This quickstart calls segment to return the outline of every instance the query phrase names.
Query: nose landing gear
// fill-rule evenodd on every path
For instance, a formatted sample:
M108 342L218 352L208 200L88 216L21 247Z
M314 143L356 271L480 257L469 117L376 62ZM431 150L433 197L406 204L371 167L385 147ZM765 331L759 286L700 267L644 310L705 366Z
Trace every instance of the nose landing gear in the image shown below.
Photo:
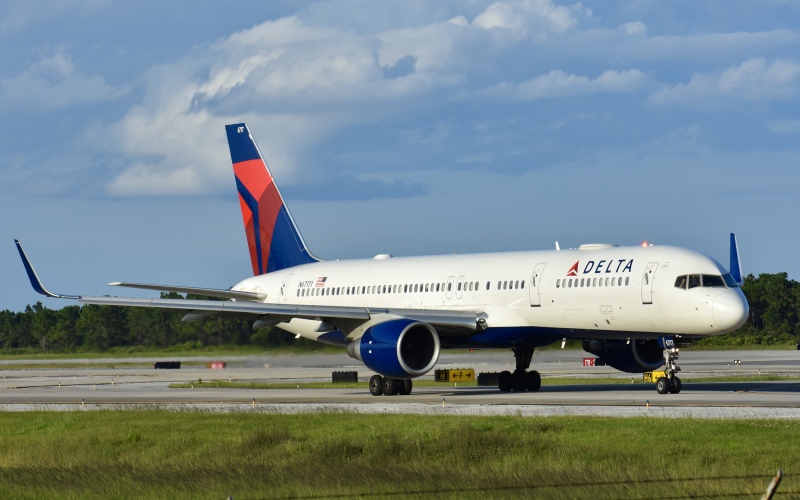
M665 347L663 351L665 360L664 376L657 379L656 387L658 394L668 394L666 393L676 394L681 391L681 380L675 374L681 370L676 361L679 357L678 348L673 346Z

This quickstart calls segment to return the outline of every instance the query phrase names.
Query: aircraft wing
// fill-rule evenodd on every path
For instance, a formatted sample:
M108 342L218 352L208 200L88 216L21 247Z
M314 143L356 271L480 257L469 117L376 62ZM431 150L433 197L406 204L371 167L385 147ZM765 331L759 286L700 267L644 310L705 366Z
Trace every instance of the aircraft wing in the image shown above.
M364 323L377 315L397 315L428 323L445 331L462 334L475 332L484 320L485 314L479 311L402 309L312 305L279 304L259 302L267 296L258 293L179 286L114 282L109 285L152 290L199 294L234 300L205 300L150 298L135 298L104 296L88 296L55 294L46 289L39 278L18 240L14 240L34 291L49 297L74 299L84 304L155 308L186 312L183 321L189 321L220 314L241 316L259 320L263 326L275 325L296 318L324 321L334 324L342 320L353 320Z
M367 321L377 315L394 315L406 317L428 323L435 327L443 327L449 330L456 330L463 333L476 331L480 320L485 316L479 311L403 309L313 305L280 304L256 302L201 300L132 298L103 296L79 296L78 301L83 304L160 308L188 312L186 320L218 313L233 313L240 316L253 316L253 319L263 318L268 320L273 319L275 324L295 318L324 321L329 321L335 324L336 320L345 319ZM208 314L192 314L201 312Z

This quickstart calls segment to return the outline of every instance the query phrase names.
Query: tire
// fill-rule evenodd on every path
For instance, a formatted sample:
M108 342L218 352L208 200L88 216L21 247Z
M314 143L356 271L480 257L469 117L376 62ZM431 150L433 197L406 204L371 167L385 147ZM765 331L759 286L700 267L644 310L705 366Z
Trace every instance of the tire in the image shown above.
M508 371L502 371L498 377L498 386L501 392L507 392L511 391L513 384L512 374Z
M391 396L397 394L397 387L395 383L395 379L388 377L383 377L383 395L387 396Z
M379 396L383 394L383 378L379 375L374 375L370 378L369 385L369 390L371 395L375 396Z
M518 392L523 392L527 390L527 383L528 373L513 373L512 376L512 386L513 391Z
M401 382L400 387L399 394L403 395L407 395L411 394L412 390L412 380L410 379L404 379L399 381Z
M540 374L536 371L532 371L527 374L527 391L535 392L539 390L541 386L541 379Z
M667 394L669 391L670 393L671 385L669 381L666 377L662 377L657 380L656 389L659 394Z
M679 378L674 376L672 379L672 383L670 393L675 394L676 394L680 393L682 386L681 380Z

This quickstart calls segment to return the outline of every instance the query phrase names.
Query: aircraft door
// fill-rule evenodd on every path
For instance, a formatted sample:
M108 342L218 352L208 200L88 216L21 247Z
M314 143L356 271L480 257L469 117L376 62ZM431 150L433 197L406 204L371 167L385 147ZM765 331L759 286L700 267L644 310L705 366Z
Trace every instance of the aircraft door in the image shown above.
M453 289L455 280L455 276L451 276L450 278L449 276L446 286L446 298L448 299L452 299L453 297Z
M288 293L288 288L289 282L292 276L290 272L284 279L281 286L280 291L280 298L281 302L285 303L287 301Z
M463 289L465 280L465 276L459 276L458 281L456 287L456 297L457 299L461 299L463 294Z
M530 303L531 307L536 307L540 306L540 297L541 279L546 263L538 263L533 271L529 288Z
M654 276L659 264L658 262L652 262L647 265L642 278L641 289L642 304L652 304L654 288Z

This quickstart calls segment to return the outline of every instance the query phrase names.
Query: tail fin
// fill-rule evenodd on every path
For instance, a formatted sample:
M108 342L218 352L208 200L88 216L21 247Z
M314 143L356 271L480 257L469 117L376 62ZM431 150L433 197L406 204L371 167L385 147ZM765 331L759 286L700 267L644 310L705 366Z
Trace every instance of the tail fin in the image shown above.
M230 151L254 275L258 275L320 260L309 251L298 230L246 124L245 123L226 125L226 131Z

